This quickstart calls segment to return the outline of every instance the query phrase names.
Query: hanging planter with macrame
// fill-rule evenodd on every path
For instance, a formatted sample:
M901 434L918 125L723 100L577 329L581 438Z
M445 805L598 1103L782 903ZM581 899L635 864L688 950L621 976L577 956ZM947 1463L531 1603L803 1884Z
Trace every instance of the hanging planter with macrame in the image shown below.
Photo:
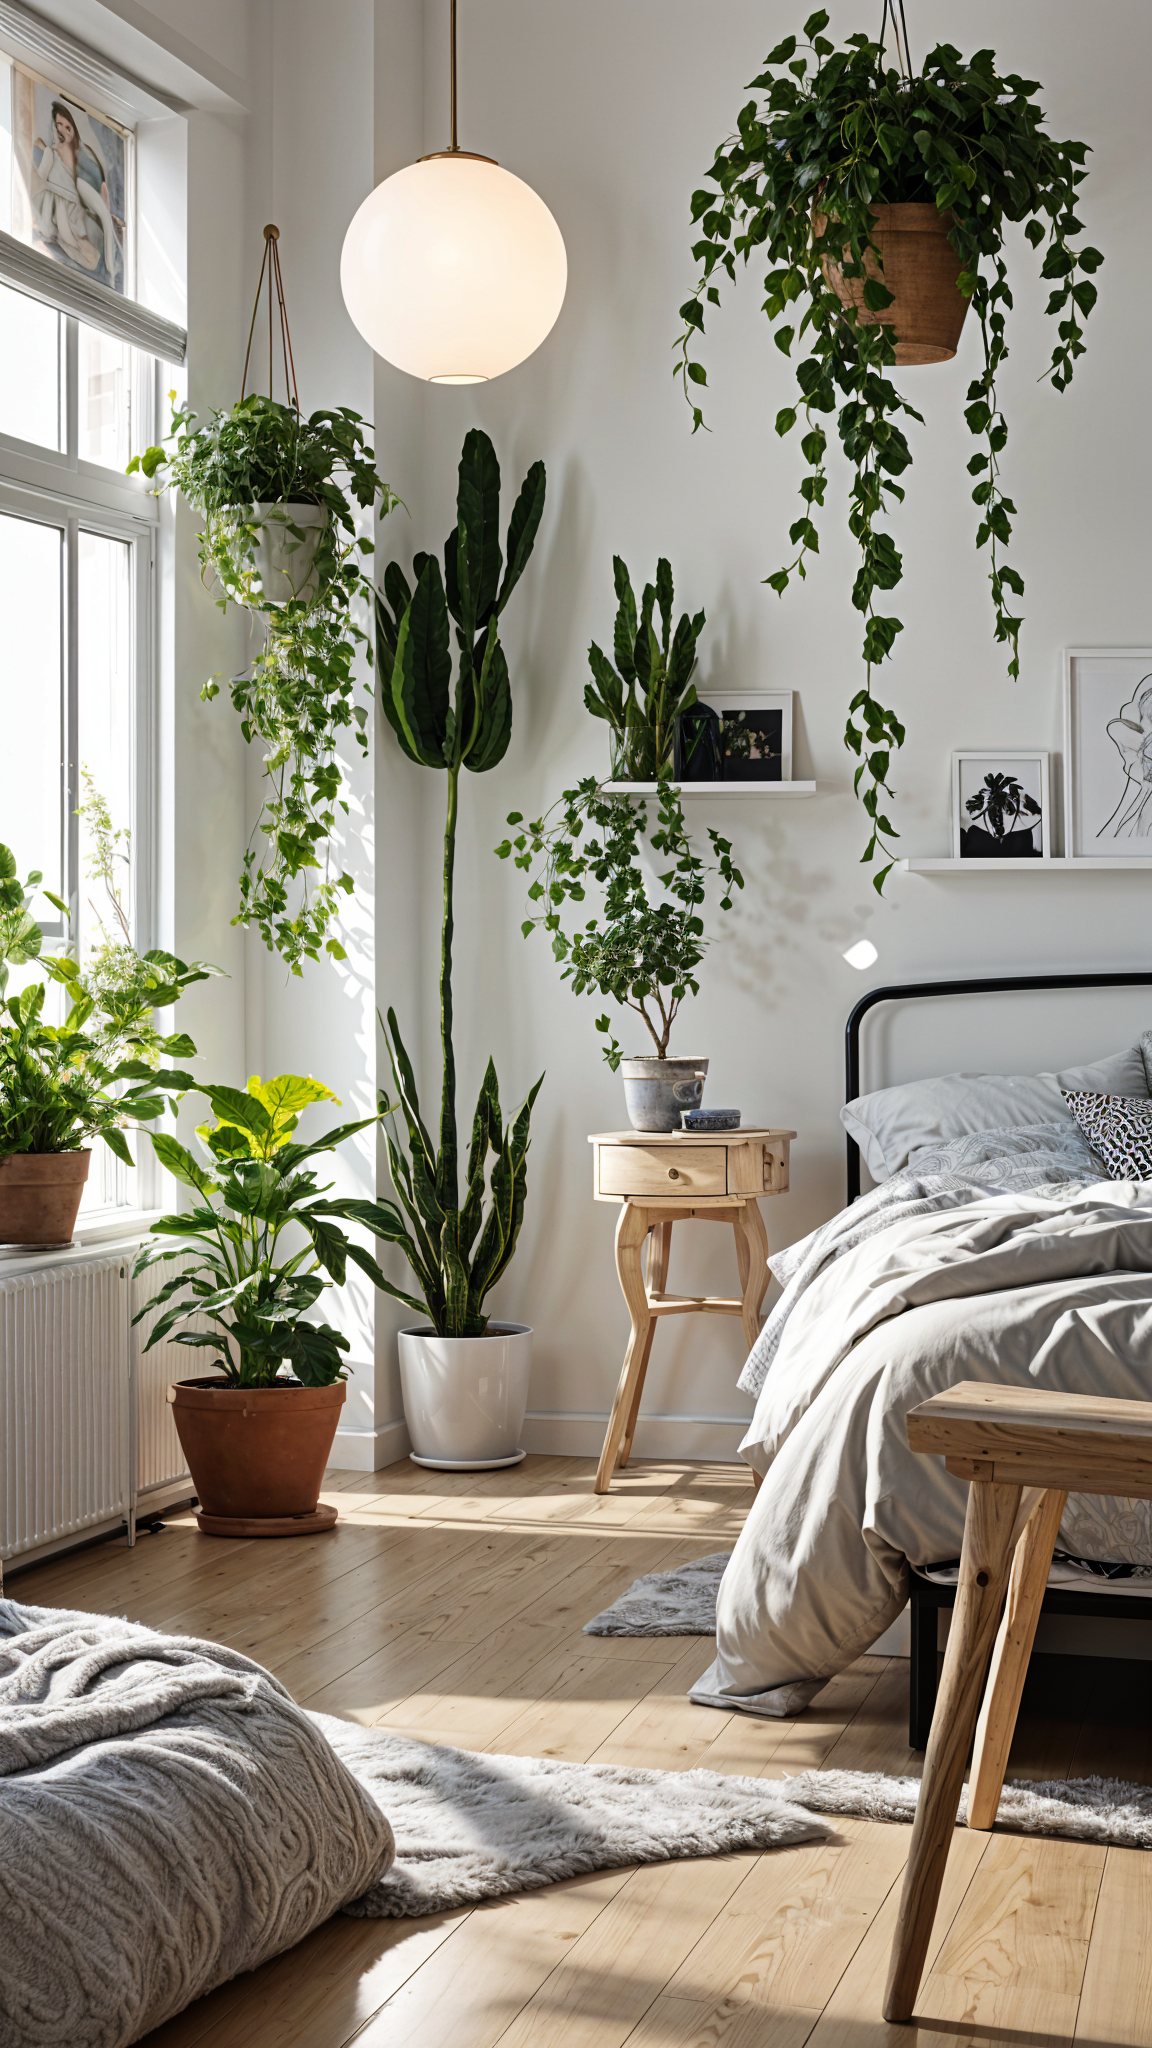
M1099 251L1075 246L1087 145L1047 135L1036 82L1000 72L990 49L966 59L943 43L912 69L902 0L894 0L891 16L896 63L885 56L890 0L885 0L878 41L854 34L839 51L824 34L829 17L822 8L805 22L806 55L789 36L770 53L732 137L717 153L706 187L692 196L700 281L681 311L684 324L676 365L698 429L704 419L694 393L708 378L693 354L722 279L759 251L766 258L765 309L782 353L796 352L797 401L777 413L776 433L786 436L802 419L802 512L789 529L793 558L765 580L780 594L819 549L815 512L824 505L829 414L851 469L848 525L861 553L851 599L862 616L865 681L850 703L845 742L859 760L854 779L873 827L863 860L888 856L874 883L879 890L892 864L895 829L883 811L892 754L905 740L902 721L873 694L873 670L890 655L903 622L876 609L876 597L901 581L903 560L882 519L903 498L912 456L900 418L923 419L896 388L891 370L946 360L955 355L969 306L980 329L981 365L968 387L965 419L981 445L968 464L978 516L976 546L987 549L996 638L1009 648L1008 674L1018 675L1023 579L1004 557L1016 513L999 477L1008 428L997 399L996 376L1006 353L1006 316L1012 307L1004 240L1009 223L1021 223L1052 288L1046 310L1059 324L1047 378L1063 392L1084 349L1082 322L1095 303Z
M253 926L297 974L305 958L345 955L330 927L342 895L352 893L352 879L334 863L332 837L346 803L336 751L339 729L351 728L363 752L367 749L367 706L359 700L353 675L358 649L367 664L364 692L372 692L372 644L356 616L376 595L365 568L373 543L358 528L374 507L385 516L399 502L377 472L368 426L347 408L301 414L279 255L279 230L267 227L239 400L202 423L188 407L175 410L168 440L131 461L159 491L178 490L201 518L201 574L223 608L234 601L262 620L265 640L252 664L228 683L246 742L265 746L265 800L245 853L237 922ZM266 287L268 312L268 394L247 391L261 297ZM277 318L285 401L274 398ZM220 678L212 677L200 692L207 701L218 695Z

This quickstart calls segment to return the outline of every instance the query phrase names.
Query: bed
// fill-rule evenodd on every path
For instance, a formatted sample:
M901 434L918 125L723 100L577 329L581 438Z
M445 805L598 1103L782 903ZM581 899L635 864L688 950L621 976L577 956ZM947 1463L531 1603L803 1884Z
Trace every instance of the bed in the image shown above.
M936 1608L950 1603L949 1566L959 1556L967 1489L936 1461L909 1452L903 1419L909 1407L963 1378L1042 1386L1069 1392L1152 1399L1152 1148L1152 1039L1152 1031L1103 1061L1041 1073L939 1075L860 1095L860 1022L876 1006L936 997L1152 987L1152 972L923 983L870 990L849 1019L847 1045L848 1207L769 1263L783 1289L739 1378L757 1406L740 1451L762 1482L724 1578L717 1603L717 1657L690 1694L699 1703L779 1718L802 1711L836 1673L873 1645L912 1599L911 1737L921 1747L934 1696ZM1048 1598L1055 1609L1152 1615L1152 1509L1144 1502L1071 1496L1057 1546L1061 1584ZM861 1152L875 1185L861 1196Z

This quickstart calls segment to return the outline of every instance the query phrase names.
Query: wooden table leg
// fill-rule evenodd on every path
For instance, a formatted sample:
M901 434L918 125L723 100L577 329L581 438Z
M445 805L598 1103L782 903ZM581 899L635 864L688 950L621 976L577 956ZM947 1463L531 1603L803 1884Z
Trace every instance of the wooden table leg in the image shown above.
M974 1480L970 1487L957 1596L917 1807L883 2009L886 2021L906 2024L911 2018L929 1944L957 1811L963 1777L1007 1580L1021 1487Z
M743 1303L743 1326L748 1349L752 1349L760 1333L760 1308L769 1280L767 1261L769 1248L766 1230L757 1202L753 1199L746 1202L736 1214L733 1223Z
M667 1219L652 1226L648 1244L646 1285L648 1296L665 1292L667 1280L673 1219ZM636 1426L655 1329L655 1321L653 1317L645 1339L623 1441L618 1460L618 1468L627 1468Z
M599 1495L608 1491L636 1393L646 1367L655 1322L650 1315L641 1256L642 1247L649 1228L647 1209L628 1200L622 1207L616 1231L616 1261L620 1283L631 1318L632 1329L596 1475L595 1490Z
M1045 1491L1017 1542L1005 1607L992 1656L989 1677L977 1726L969 1784L967 1826L979 1830L991 1830L995 1820L1027 1670L1056 1540L1067 1499L1066 1491Z

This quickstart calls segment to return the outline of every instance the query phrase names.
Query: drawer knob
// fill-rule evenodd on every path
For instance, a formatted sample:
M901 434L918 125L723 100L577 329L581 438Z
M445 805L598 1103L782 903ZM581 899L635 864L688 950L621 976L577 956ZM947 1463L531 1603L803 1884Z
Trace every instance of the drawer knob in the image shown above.
M680 1176L678 1169L673 1166L668 1169L668 1177L672 1180L678 1180Z

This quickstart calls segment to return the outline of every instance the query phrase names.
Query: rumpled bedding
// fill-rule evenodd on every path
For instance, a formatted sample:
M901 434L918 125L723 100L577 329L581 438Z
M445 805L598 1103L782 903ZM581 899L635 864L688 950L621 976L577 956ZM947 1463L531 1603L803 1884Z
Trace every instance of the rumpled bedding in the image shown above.
M976 1175L926 1173L912 1166L859 1202L772 1265L785 1286L740 1381L759 1398L741 1453L765 1477L722 1582L717 1609L717 1657L690 1694L697 1702L777 1716L798 1712L891 1624L906 1602L909 1569L960 1555L968 1485L946 1474L942 1460L910 1453L904 1422L906 1410L961 1379L1041 1386L1057 1391L1141 1399L1152 1398L1152 1183L1041 1180L1038 1185L990 1188ZM1058 1542L1069 1555L1152 1565L1152 1505L1132 1500L1071 1496ZM1024 1176L1049 1171L1040 1156L1017 1164Z

